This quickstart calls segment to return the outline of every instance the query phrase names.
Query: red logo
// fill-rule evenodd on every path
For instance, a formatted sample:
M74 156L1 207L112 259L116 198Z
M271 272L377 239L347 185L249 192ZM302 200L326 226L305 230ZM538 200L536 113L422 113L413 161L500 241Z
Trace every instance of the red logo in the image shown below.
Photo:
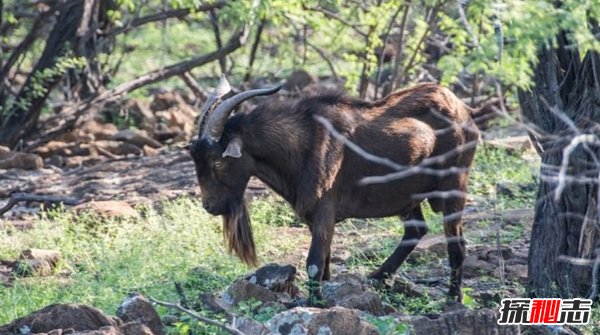
M500 310L500 318L497 323L501 325L534 324L538 324L555 325L559 324L580 325L589 323L591 312L592 301L588 299L526 299L517 298L513 299L503 299Z

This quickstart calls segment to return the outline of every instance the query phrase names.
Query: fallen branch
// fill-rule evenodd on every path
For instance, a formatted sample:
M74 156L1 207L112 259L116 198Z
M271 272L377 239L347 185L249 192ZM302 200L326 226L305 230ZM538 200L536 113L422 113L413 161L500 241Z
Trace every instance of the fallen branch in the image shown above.
M216 326L232 334L237 335L245 335L244 333L238 330L233 327L221 322L211 319L205 317L200 315L194 311L185 308L179 304L167 302L160 301L152 298L148 298L152 303L166 307L175 309L180 311L200 321L211 325Z
M9 200L5 206L0 209L0 217L2 215L13 207L20 202L25 201L31 201L47 203L62 203L68 205L77 205L81 202L77 199L69 197L56 196L46 195L41 195L26 193L14 193L10 195Z

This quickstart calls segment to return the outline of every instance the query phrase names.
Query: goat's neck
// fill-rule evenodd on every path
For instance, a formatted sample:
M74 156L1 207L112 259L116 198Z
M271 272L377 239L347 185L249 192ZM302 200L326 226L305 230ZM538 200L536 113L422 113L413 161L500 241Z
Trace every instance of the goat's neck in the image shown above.
M276 134L265 133L260 136L261 140L253 143L259 143L262 145L248 148L255 161L254 175L266 184L290 203L294 205L297 199L297 186L302 174L301 168L303 159L300 148L291 145Z
M292 204L294 204L296 200L296 193L294 185L296 178L292 176L286 176L281 173L281 170L269 162L260 160L262 161L257 161L256 165L255 176L257 177L282 197Z

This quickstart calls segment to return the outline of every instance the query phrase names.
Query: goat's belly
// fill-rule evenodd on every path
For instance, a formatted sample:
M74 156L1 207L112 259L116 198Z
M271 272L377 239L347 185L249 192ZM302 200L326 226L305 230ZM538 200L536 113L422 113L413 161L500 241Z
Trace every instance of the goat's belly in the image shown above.
M371 190L356 190L353 192L346 193L346 196L341 197L337 205L336 218L340 220L347 218L379 218L405 214L422 201L416 200L399 186L393 188L389 184L384 187L370 186L365 186Z

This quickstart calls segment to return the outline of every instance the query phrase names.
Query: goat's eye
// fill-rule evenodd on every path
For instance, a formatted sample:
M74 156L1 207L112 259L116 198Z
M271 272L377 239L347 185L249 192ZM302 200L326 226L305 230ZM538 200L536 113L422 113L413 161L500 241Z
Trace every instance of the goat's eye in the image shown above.
M220 161L215 161L213 164L214 167L217 168L221 168L223 166L223 162L219 160Z

